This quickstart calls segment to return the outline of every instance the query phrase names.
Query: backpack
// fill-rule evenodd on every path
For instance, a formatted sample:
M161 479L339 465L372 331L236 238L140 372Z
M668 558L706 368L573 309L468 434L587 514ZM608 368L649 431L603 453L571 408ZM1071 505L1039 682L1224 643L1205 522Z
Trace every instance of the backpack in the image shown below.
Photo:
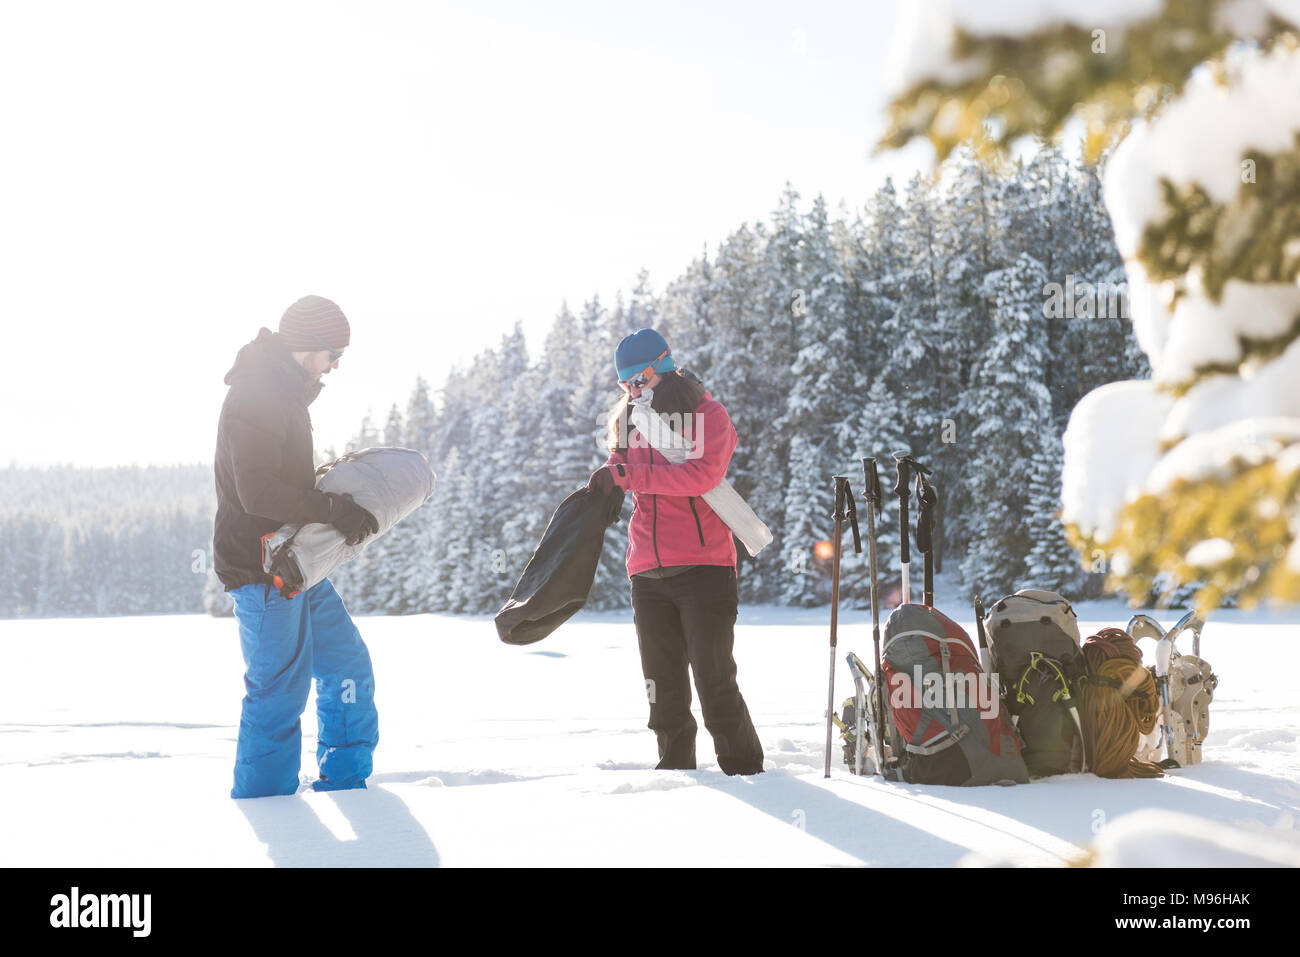
M990 648L993 671L997 674L1003 697L1024 743L1024 759L1032 777L1084 771L1087 767L1080 715L1080 680L1087 672L1075 613L1066 599L1055 593L1038 589L1023 589L992 604L984 623Z
M890 737L899 766L888 775L910 783L970 786L1000 783L1028 783L1029 775L1021 753L1021 740L980 665L976 649L964 630L941 612L925 605L903 604L892 613L885 626L882 659L884 687L891 722Z

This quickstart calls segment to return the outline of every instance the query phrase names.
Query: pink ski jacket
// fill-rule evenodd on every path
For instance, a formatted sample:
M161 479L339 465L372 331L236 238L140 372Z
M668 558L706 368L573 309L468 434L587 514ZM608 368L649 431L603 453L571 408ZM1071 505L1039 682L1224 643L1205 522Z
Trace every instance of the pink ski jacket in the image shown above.
M693 414L692 431L694 457L676 466L647 444L637 431L630 428L628 453L612 453L605 464L611 467L616 484L633 494L634 511L630 523L627 568L629 577L652 568L679 565L736 565L737 555L731 530L700 497L724 479L739 438L725 408L706 392Z

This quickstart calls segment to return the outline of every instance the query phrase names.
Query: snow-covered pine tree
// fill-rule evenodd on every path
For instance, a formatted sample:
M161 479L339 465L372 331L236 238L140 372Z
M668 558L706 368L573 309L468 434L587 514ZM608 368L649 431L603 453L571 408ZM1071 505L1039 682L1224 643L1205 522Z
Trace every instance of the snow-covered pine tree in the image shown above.
M389 411L385 426L383 441L386 446L395 447L403 446L406 429L401 412L397 404L393 403Z
M940 268L936 203L930 182L917 175L909 184L902 225L904 263L899 290L898 306L884 324L884 338L888 356L882 376L894 397L900 412L907 447L920 458L924 457L938 440L942 409L939 405L937 373L942 332L939 326L939 279Z
M869 386L860 413L849 473L855 494L859 499L859 524L864 538L867 532L866 505L859 494L864 484L861 467L861 458L875 457L883 495L883 514L876 519L877 555L879 587L884 611L897 603L901 583L898 502L892 491L896 481L896 463L892 453L910 449L901 405L883 377L877 377ZM844 598L858 607L869 607L869 572L867 544L863 542L862 574L847 576Z
M781 602L807 606L827 601L830 582L813 558L814 545L828 536L833 508L832 474L845 472L848 435L845 427L858 405L858 377L849 318L843 266L832 239L831 226L823 197L817 196L805 221L804 240L800 247L799 274L805 285L795 317L798 351L792 367L786 401L780 424L791 449L784 501Z
M526 342L521 324L516 322L510 332L502 337L496 351L498 359L497 375L499 395L506 401L484 404L488 419L484 424L489 443L486 453L491 470L483 492L494 505L491 509L497 529L497 538L488 563L489 580L484 582L484 594L493 612L504 604L541 536L549 511L556 503L548 503L539 492L531 474L535 464L535 438L540 410L530 401L538 382L538 372L530 367Z
M37 568L35 597L33 615L39 617L53 617L62 613L60 588L66 576L65 536L62 524L54 524L40 539L35 556ZM154 596L142 596L146 601Z
M425 540L434 548L429 563L428 586L433 610L466 611L473 609L472 599L476 592L470 564L477 527L476 517L472 513L478 496L463 497L472 489L472 483L464 477L461 462L473 455L473 414L483 396L476 394L468 369L457 366L450 370L440 390L436 416L432 424L430 461L434 463L439 479L432 508L430 533ZM411 577L409 570L403 579L409 581ZM472 602L466 604L467 594Z
M714 277L706 250L688 265L682 275L669 282L662 297L655 301L655 323L652 327L657 328L670 344L679 343L691 350L691 369L707 381L712 377L714 356L713 349L719 332L714 328L710 310L710 301Z
M937 304L932 332L935 387L933 416L927 420L923 461L934 470L934 479L941 490L943 522L937 546L941 555L960 550L970 536L969 522L977 510L969 499L965 474L967 450L963 441L972 426L966 408L975 362L990 337L988 306L982 292L984 276L1005 264L1001 257L1008 228L1001 201L1009 176L997 176L967 151L952 155L945 169L945 187L936 198L936 255L942 266L937 270Z
M545 486L546 500L552 502L552 508L588 477L593 453L591 441L587 431L595 427L591 414L575 413L571 402L575 387L573 364L579 360L582 333L577 319L565 304L552 322L538 358L540 374L532 402L536 410L536 418L524 427L533 440L531 457L535 465L535 479Z
M766 230L745 224L730 235L720 245L710 273L711 281L707 295L698 296L696 300L708 313L698 313L699 323L693 336L692 349L697 351L707 344L712 362L707 370L712 393L726 405L734 390L738 395L757 374L759 356L743 347L767 328L763 297L763 258L766 239ZM737 414L747 426L756 425L758 412L742 408L731 414L735 423Z
M1063 432L1071 410L1083 395L1098 384L1134 377L1149 377L1149 368L1136 343L1123 298L1126 286L1123 266L1101 196L1101 187L1096 168L1075 163L1065 168L1064 185L1044 212L1053 240L1047 248L1055 254L1048 266L1049 289L1044 298L1051 344L1053 411L1058 430Z
M94 608L93 582L88 576L89 569L93 567L97 557L92 550L91 541L83 515L70 519L68 526L68 546L67 579L64 588L66 614L70 616L90 615ZM0 583L9 580L4 568L4 561L0 556ZM4 617L3 601L0 597L0 617ZM0 538L3 538L3 522L0 522ZM210 520L210 516L205 509L203 517ZM0 555L5 545L0 543ZM0 586L1 594L4 586Z
M448 505L440 494L440 484L443 480L442 464L433 457L433 445L437 414L426 379L418 376L406 408L402 445L422 452L428 458L437 478L434 495L426 505L418 509L404 520L404 546L397 554L400 565L394 572L394 600L401 613L416 614L435 610L433 591L431 585L432 567L437 559L439 548L432 534L433 512Z
M942 158L961 140L978 136L988 148L1002 148L1028 134L1055 135L1073 118L1086 119L1085 158L1094 162L1122 136L1107 164L1104 190L1128 273L1133 315L1152 368L1152 379L1094 391L1075 406L1066 435L1063 516L1081 550L1104 549L1134 599L1145 597L1157 577L1185 581L1207 579L1197 603L1209 610L1225 600L1300 599L1300 400L1287 387L1300 368L1299 257L1294 255L1296 141L1300 125L1300 15L1291 5L1222 2L1109 5L1107 29L1089 32L1062 6L1042 1L1014 23L978 4L954 5L910 22L898 48L911 52L900 65L886 145L901 146L917 135L929 138ZM1111 475L1103 483L1094 474L1100 458Z
M970 524L970 540L961 564L962 581L983 594L1012 592L1018 588L1032 543L1028 526L1028 480L1033 459L1041 447L1041 433L1052 429L1050 395L1044 381L1046 366L1046 340L1041 301L1044 272L1041 263L1024 253L1009 267L989 273L984 282L994 332L982 354L967 406L972 424L968 438L962 443L967 454L966 479L975 516Z
M509 592L509 573L503 557L505 550L498 504L502 502L502 487L507 476L497 469L492 453L500 444L503 425L501 404L496 398L505 394L506 385L500 353L489 347L475 356L465 374L466 400L462 409L468 424L468 439L459 450L460 488L455 501L463 502L461 519L470 549L458 561L466 602L464 609L479 612L497 611ZM513 376L520 372L519 355L513 355L506 374Z
M850 221L846 218L835 225L836 244L845 274L847 307L853 341L854 359L862 393L878 373L885 359L883 328L885 319L893 313L896 303L899 260L897 238L899 211L892 181L887 180L868 203L863 212Z
M404 539L409 530L400 524L382 537L367 543L364 553L347 565L344 577L355 611L368 613L401 614L406 610L401 592L400 567L408 557ZM372 445L402 446L405 427L399 407L394 403L388 412L382 437L375 433ZM367 430L364 422L360 433L363 438Z
M758 233L762 243L756 289L756 310L748 324L752 333L735 344L740 354L731 364L740 374L727 379L728 395L739 393L733 403L724 402L730 414L741 417L736 429L748 451L741 468L747 482L754 482L748 493L749 502L760 517L769 516L774 542L747 570L747 591L754 600L771 602L781 592L787 579L783 521L786 488L788 484L790 437L781 424L791 383L788 371L798 352L798 320L808 294L806 277L801 272L801 247L804 240L804 218L798 208L798 193L788 184L772 217L772 228Z
M582 485L593 470L605 461L609 454L606 442L608 414L621 394L614 365L614 355L624 327L604 309L597 296L585 304L579 318L581 334L571 406L575 429L582 438L587 457L572 481L571 490ZM625 559L627 535L626 525L621 521L606 532L604 548L601 552L588 602L591 607L601 609L626 607L629 586ZM678 362L684 362L686 344L670 343ZM631 509L631 496L626 497L624 515ZM647 304L643 299L639 308L643 309Z
M468 447L472 438L471 423L471 412L477 400L467 380L467 372L463 367L453 366L448 372L442 385L438 390L437 413L433 420L430 447L432 454L428 456L431 462L445 461L452 449Z
M755 357L747 346L763 329L761 306L761 261L764 232L744 224L720 244L711 270L706 270L710 285L692 297L698 308L696 331L692 337L690 362L714 397L726 407L739 437L728 474L730 482L769 526L777 540L754 560L742 549L738 553L738 588L742 601L771 601L763 580L770 577L774 588L780 571L780 512L771 511L766 502L755 501L754 493L772 464L761 443L762 408L751 399L749 385L759 373ZM684 300L685 295L665 300L664 313L667 318L671 303Z
M824 488L832 482L825 467L824 443L810 435L795 433L790 440L790 482L786 491L785 506L786 519L783 524L782 573L782 590L776 598L781 604L807 606L825 603L829 594L829 580L826 574L826 563L815 560L814 549L817 542L830 538L831 497Z
M615 345L625 335L642 328L660 328L659 317L659 303L652 287L648 270L643 268L638 273L636 283L632 290L624 313L620 320L611 324Z
M1031 547L1025 561L1023 587L1034 587L1054 591L1076 601L1096 596L1100 576L1090 576L1080 565L1078 554L1070 544L1060 519L1061 496L1060 491L1063 451L1061 441L1055 430L1048 428L1039 433L1039 445L1029 466L1025 525Z
M368 410L364 417L357 433L349 439L345 446L345 450L349 452L380 445L380 434L374 423L372 413Z
M443 486L445 470L437 470L437 482L432 498L403 521L407 525L405 548L400 565L393 573L397 581L397 594L402 614L421 614L443 610L441 589L437 586L442 543L436 536L436 526L440 513L448 508Z
M406 431L402 445L424 452L427 457L432 448L436 412L427 381L422 377L418 377L408 402L405 419ZM438 463L430 461L436 472Z
M115 604L118 583L112 579L113 569L120 567L120 550L117 545L116 532L105 525L97 525L92 527L89 538L94 544L91 552L96 558L89 580L92 584L91 615L100 616L121 613Z
M446 478L442 484L448 501L457 505L433 513L432 533L440 546L438 557L431 567L429 586L435 591L435 607L455 613L480 611L479 582L474 578L475 538L478 528L476 511L471 504L478 501L469 471L465 468L460 448L453 446L445 461Z
M507 577L512 587L553 511L570 494L584 484L593 469L604 461L604 418L618 395L613 359L615 344L609 318L597 296L585 304L579 319L564 305L553 321L540 352L535 373L529 375L529 401L521 403L520 437L527 446L526 460L533 464L526 478L531 526L535 531L511 561ZM621 550L610 545L603 553L589 603L593 607L626 601L626 569L621 563ZM613 542L617 533L610 531L608 541Z

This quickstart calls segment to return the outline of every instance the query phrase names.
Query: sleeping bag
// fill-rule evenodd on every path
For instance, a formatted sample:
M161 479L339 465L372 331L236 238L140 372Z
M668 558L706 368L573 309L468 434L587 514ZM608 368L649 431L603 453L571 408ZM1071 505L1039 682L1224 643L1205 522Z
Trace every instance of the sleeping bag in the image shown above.
M519 645L529 644L543 639L584 606L592 586L603 543L605 530L619 519L625 494L616 487L609 495L584 487L569 495L553 513L540 543L527 564L511 596L494 619L499 636L504 643Z
M328 524L284 525L262 537L262 568L275 577L275 585L286 599L310 588L326 578L337 568L361 554L367 547L431 497L435 487L436 475L423 454L410 448L377 447L351 452L316 469L316 488L322 492L350 493L355 502L373 515L378 525L378 532L356 546L346 545L344 533Z

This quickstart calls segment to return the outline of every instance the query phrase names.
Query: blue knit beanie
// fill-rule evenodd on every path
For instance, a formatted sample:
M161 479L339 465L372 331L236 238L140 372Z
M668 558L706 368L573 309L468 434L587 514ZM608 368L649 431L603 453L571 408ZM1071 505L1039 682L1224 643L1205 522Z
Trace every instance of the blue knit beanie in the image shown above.
M625 337L617 347L615 359L618 380L622 382L626 381L652 366L655 373L664 373L677 369L671 355L666 355L670 349L661 334L651 328L644 328Z

